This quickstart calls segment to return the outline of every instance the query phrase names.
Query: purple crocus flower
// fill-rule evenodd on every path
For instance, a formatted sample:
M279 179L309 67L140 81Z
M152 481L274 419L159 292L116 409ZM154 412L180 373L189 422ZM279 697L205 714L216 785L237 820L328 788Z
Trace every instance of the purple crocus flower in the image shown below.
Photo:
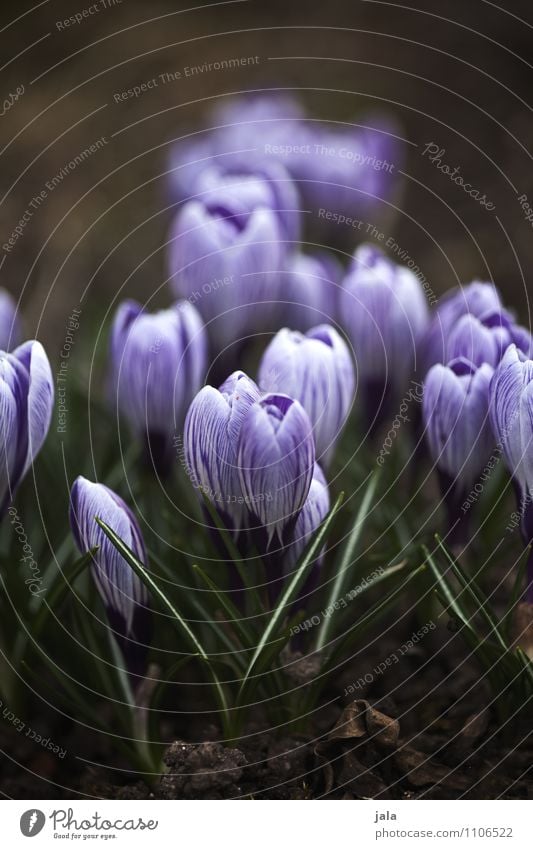
M12 351L21 341L21 330L19 317L16 303L12 296L4 289L0 287L0 351Z
M324 324L313 328L304 335L300 332L283 329L279 331L265 351L259 367L259 384L262 390L268 392L284 392L301 403L312 423L318 461L327 465L331 460L335 444L344 424L354 399L355 379L352 360L348 347L340 335L333 327Z
M448 347L450 334L457 324L461 317L470 315L479 319L485 315L494 315L503 309L499 293L492 283L475 281L465 286L456 288L447 293L440 301L425 334L423 342L423 357L426 371L436 363L445 363L450 359Z
M238 464L241 487L252 517L266 530L268 547L276 533L282 544L285 532L291 530L306 500L312 480L315 461L315 449L310 419L300 403L286 395L270 394L253 404L248 411L242 424L239 440Z
M248 160L240 162L214 164L198 175L195 185L196 198L205 204L216 203L221 193L230 198L244 212L251 213L254 209L262 207L271 209L279 219L281 236L286 243L286 249L299 241L300 233L300 203L296 186L287 171L281 163L274 161L260 161L256 162Z
M0 392L1 414L0 453L0 518L4 513L7 505L41 449L49 429L54 399L53 383L49 361L41 344L34 340L25 343L10 353L0 352Z
M533 543L533 360L529 358L513 344L508 348L495 371L490 388L490 412L493 430L507 466L513 477L517 494L522 535L526 545ZM526 592L526 601L533 605L533 554L529 555L527 571L528 584Z
M132 672L141 672L150 635L151 618L149 610L149 598L145 586L114 546L97 523L97 517L108 525L132 551L140 562L146 565L147 557L144 542L136 518L123 500L105 485L92 482L79 475L73 484L70 502L70 522L73 535L79 550L83 554L98 546L92 561L92 574L116 637Z
M244 333L261 329L267 325L275 304L270 293L275 288L284 253L278 215L267 207L258 207L251 211L228 190L211 193L205 203L196 200L185 204L172 224L169 259L173 290L196 305L204 320L216 352L240 339Z
M304 332L322 322L332 322L336 313L337 294L339 290L340 276L338 266L331 257L323 252L312 256L296 252L287 260L279 277L278 312L282 321L297 330Z
M113 392L118 409L136 435L145 440L159 471L164 472L174 435L181 430L188 406L202 384L206 368L207 344L205 329L196 309L188 302L177 303L172 308L152 314L146 313L138 302L128 300L119 307L112 327L110 350Z
M340 301L341 322L346 330L354 352L359 385L363 394L364 409L368 423L373 427L385 415L392 399L405 388L410 375L418 366L418 349L428 322L428 307L422 286L416 276L406 268L392 262L378 248L364 244L357 250L342 289Z
M285 571L292 569L298 562L306 547L322 522L328 514L330 507L330 499L327 481L318 463L315 465L309 493L299 514L295 524L291 543L284 553ZM323 555L323 551L318 558L319 563Z
M462 536L466 526L461 522L460 503L476 483L487 461L494 444L489 415L489 388L494 369L485 363L478 367L464 359L457 359L445 366L438 363L429 370L424 383L423 414L425 430L430 453L438 469L444 498L447 505L451 523L457 523L453 535L457 541L465 542Z
M242 371L234 372L217 390L211 386L204 386L194 399L187 414L184 430L184 454L186 462L186 470L194 487L203 491L216 507L230 529L237 532L245 525L248 513L240 482L237 461L238 442L243 421L249 409L261 396L255 383Z

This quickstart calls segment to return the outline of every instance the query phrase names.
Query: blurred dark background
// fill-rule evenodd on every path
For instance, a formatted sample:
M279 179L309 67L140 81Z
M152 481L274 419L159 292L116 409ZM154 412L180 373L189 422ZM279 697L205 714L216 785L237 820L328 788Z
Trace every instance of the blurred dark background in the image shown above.
M400 3L356 0L278 0L219 3L145 2L138 0L97 0L82 21L63 28L56 23L91 7L89 0L47 1L37 4L2 2L0 26L2 100L24 87L24 91L1 116L1 241L3 245L32 200L73 157L102 136L106 143L48 193L10 252L1 251L0 284L20 296L28 335L38 335L49 343L51 358L63 343L65 323L88 286L82 310L101 319L118 292L146 299L167 278L162 248L171 216L164 190L169 147L173 139L209 123L209 109L220 99L248 89L283 88L299 93L312 114L328 120L352 121L370 108L388 109L398 120L405 143L405 176L398 214L388 228L402 248L415 260L436 293L474 278L493 279L525 324L530 325L528 293L533 254L533 230L517 199L525 194L533 205L533 125L530 102L533 88L533 9L530 2L512 2L504 9L484 0ZM259 63L244 68L208 72L156 87L117 104L113 95L167 72L235 56L259 55ZM430 141L446 151L442 158L495 205L493 212L481 206L421 154ZM170 301L163 286L157 300ZM90 329L81 316L80 333Z

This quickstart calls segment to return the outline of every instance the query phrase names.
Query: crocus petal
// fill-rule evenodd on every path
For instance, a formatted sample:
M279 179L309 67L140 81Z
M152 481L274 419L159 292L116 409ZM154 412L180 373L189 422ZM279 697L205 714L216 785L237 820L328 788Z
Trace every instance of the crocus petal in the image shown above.
M242 490L252 513L267 530L269 545L276 531L281 542L284 529L295 519L302 508L310 488L315 460L315 450L310 419L299 402L280 394L269 394L251 406L242 425L239 442L238 459L239 472Z
M533 381L533 361L529 359L513 345L510 345L495 372L490 386L490 412L493 430L498 443L501 447L508 467L523 491L527 491L530 480L525 460L531 436L529 425L528 396L522 400L525 388Z
M293 534L293 539L284 556L285 571L289 570L295 566L313 535L328 514L330 507L329 492L327 482L320 467L317 463L314 470L313 477L307 498L296 521ZM321 555L317 558L320 562Z
M462 490L466 490L475 483L489 455L494 441L490 427L489 412L489 388L493 370L487 363L478 368L464 361L454 361L448 366L436 365L431 368L424 382L423 413L428 443L432 457L443 472Z
M257 208L250 212L241 210L231 196L222 193L216 205L211 197L209 208L195 201L185 205L178 215L172 227L169 253L171 280L174 290L196 305L204 320L216 350L242 337L243 332L253 332L267 326L276 305L271 293L284 256L279 223L274 212L267 208ZM257 309L258 304L264 304L264 309Z
M26 459L28 440L27 409L27 398L29 381L27 371L12 357L1 353L0 361L0 516L2 516L22 477Z
M352 359L347 345L334 328L328 325L320 325L308 331L306 335L285 328L279 331L264 353L259 370L259 384L262 390L268 392L282 392L299 401L309 416L312 424L318 459L327 465L332 457L335 443L341 431L353 401L355 389L355 379Z
M389 386L396 391L404 388L410 374L417 364L417 357L420 343L428 323L428 306L421 284L415 275L407 269L396 265L386 258L382 252L372 246L363 245L355 253L350 271L344 282L340 303L342 323L347 332L354 351L358 379L362 384Z
M166 310L153 314L144 313L139 305L129 300L119 308L112 328L110 348L114 390L119 409L137 435L157 435L169 443L176 432L181 430L187 407L202 383L207 361L207 344L204 326L195 308L189 302L181 302Z
M25 343L14 350L13 354L26 369L29 375L29 388L27 402L28 430L28 442L26 458L22 474L25 475L41 448L49 430L54 402L54 392L52 375L49 360L40 342L34 340Z
M184 428L184 448L188 474L194 487L200 489L206 494L235 531L240 531L247 515L237 467L237 445L243 421L249 408L261 396L257 387L243 372L234 372L218 390L208 385L197 394L188 411Z

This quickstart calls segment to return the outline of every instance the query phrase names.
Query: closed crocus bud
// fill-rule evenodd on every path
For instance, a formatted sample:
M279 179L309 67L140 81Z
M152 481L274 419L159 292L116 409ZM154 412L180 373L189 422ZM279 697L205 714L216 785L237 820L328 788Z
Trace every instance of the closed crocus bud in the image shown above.
M531 416L533 396L533 360L528 358L515 345L511 345L504 354L492 380L490 392L490 412L493 430L498 443L503 453L506 464L518 486L521 498L527 498L528 494L533 491L533 429Z
M328 256L324 257L320 254L314 256L296 253L288 259L279 278L279 307L278 312L281 320L288 323L292 328L304 332L322 322L332 321L336 313L336 306L338 287L338 270L336 264Z
M486 315L498 314L503 309L499 293L493 284L475 281L467 285L453 289L440 299L439 304L433 315L423 341L423 356L425 369L428 370L434 363L445 363L450 359L448 346L451 331L455 328L462 316L470 315L479 318Z
M353 348L359 385L362 391L365 414L369 425L373 426L386 415L392 399L406 387L410 374L418 368L418 349L428 322L428 307L423 289L417 277L406 268L391 262L379 249L364 244L357 250L342 289L340 301L340 318Z
M203 382L207 358L207 343L205 329L197 310L188 302L177 303L172 308L152 314L144 312L140 304L134 301L126 301L119 307L112 327L110 348L114 399L119 411L136 435L146 439L153 460L160 473L168 469L169 455L174 435L181 430L189 404Z
M11 351L21 342L21 328L16 303L12 296L4 289L0 287L0 351Z
M459 318L455 325L451 328L447 346L447 355L450 360L460 357L466 358L476 365L480 365L485 362L493 366L498 364L505 351L512 342L516 342L518 347L523 348L525 352L529 352L531 347L531 337L527 330L514 324L512 317L504 310L497 310L485 314L479 318L469 313Z
M234 372L217 390L211 386L204 386L194 399L187 414L184 430L184 454L187 472L194 487L202 492L209 498L225 521L229 529L238 532L244 525L248 514L240 483L237 461L238 442L243 421L249 409L261 396L258 387L243 371Z
M232 157L232 164L216 164L204 170L198 177L195 183L196 198L207 204L214 198L215 204L221 191L230 196L236 205L241 205L244 212L250 213L259 206L271 209L279 219L281 235L286 244L284 249L288 249L300 239L300 202L295 184L282 164L275 161L252 161L249 156L239 163Z
M463 359L456 359L445 366L437 364L431 368L424 382L423 415L425 430L430 453L439 471L443 496L447 505L451 523L457 523L453 536L457 542L464 542L465 525L460 521L465 514L459 511L461 502L477 482L494 445L494 440L489 417L489 388L494 369L486 363L477 368L471 363Z
M526 544L533 543L533 360L528 358L514 345L510 345L494 373L490 389L490 413L493 430L497 441L516 486L522 534ZM533 555L530 555L527 569L528 586L526 597L528 603L533 604Z
M275 533L283 545L285 530L290 533L307 497L312 480L315 461L315 449L311 423L307 414L299 402L286 395L278 394L269 394L253 404L248 411L242 424L239 441L238 464L242 491L252 517L265 529L269 547Z
M52 376L49 361L41 344L36 341L28 341L10 353L0 352L0 387L2 418L2 426L0 436L0 517L4 514L6 507L40 450L48 432L50 423L54 399Z
M124 501L105 485L92 482L81 476L75 480L71 491L70 508L70 521L72 532L78 548L83 554L98 546L93 556L92 573L111 625L131 671L141 673L150 637L151 623L148 594L144 585L114 546L96 521L97 517L108 525L145 566L147 562L145 546L137 520Z
M196 305L206 324L208 333L216 351L265 326L274 307L271 294L284 254L279 219L269 207L259 207L250 212L244 203L235 200L234 192L220 191L210 195L206 204L196 200L184 205L172 225L169 260L174 291Z
M259 385L264 392L282 392L299 401L311 419L318 461L327 465L331 461L336 441L341 431L354 399L355 379L352 359L347 345L337 331L329 325L318 325L304 334L286 329L280 330L266 349L259 368Z
M293 540L284 554L284 562L286 571L294 567L314 534L329 512L330 506L330 500L328 487L326 479L319 465L315 464L312 481L307 498L295 523L293 534ZM323 551L318 558L318 563L322 559Z

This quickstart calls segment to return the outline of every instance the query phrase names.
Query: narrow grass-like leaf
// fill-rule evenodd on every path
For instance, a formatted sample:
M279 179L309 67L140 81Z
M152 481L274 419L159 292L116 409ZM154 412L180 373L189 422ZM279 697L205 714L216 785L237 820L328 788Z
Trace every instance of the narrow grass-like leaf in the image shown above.
M156 583L146 568L110 527L97 516L96 521L117 550L131 567L150 592L171 615L172 620L177 628L186 638L209 670L223 715L224 722L226 729L229 722L229 707L224 689L214 670L209 657L197 637L169 599Z
M64 571L60 571L52 585L43 598L38 612L32 622L31 627L26 625L24 631L19 634L14 651L14 661L15 667L25 657L30 641L35 642L43 631L45 625L52 611L59 607L70 591L75 580L90 564L99 547L95 547L75 561L73 565Z
M484 597L481 591L477 586L473 578L470 578L465 574L460 565L451 555L443 543L439 535L436 535L437 543L448 561L458 581L463 588L464 592L470 597L471 601L481 616L501 647L506 651L509 647L501 634L499 624L491 612L488 599Z
M343 591L350 574L350 567L353 562L356 547L363 529L364 524L369 512L380 475L379 470L372 474L356 517L354 525L342 553L339 564L335 566L336 573L330 589L326 608L331 607L343 595ZM332 617L325 617L320 625L315 646L315 651L321 651L327 643L333 622Z
M288 610L289 606L294 599L305 578L308 571L323 546L325 539L335 517L339 510L345 494L341 493L333 507L308 546L285 589L281 595L260 638L242 682L236 702L240 703L248 681L266 647L268 646L272 636ZM277 637L276 643L282 638Z
M227 624L233 626L240 635L243 642L244 647L250 647L253 645L254 635L243 619L240 612L230 599L228 594L220 590L212 580L199 566L195 564L193 569L211 590L228 617Z
M247 596L253 600L255 611L258 612L262 610L262 600L257 590L253 585L250 579L249 569L243 559L234 542L230 533L224 524L217 510L208 497L203 493L204 504L221 537L225 547L247 591Z

